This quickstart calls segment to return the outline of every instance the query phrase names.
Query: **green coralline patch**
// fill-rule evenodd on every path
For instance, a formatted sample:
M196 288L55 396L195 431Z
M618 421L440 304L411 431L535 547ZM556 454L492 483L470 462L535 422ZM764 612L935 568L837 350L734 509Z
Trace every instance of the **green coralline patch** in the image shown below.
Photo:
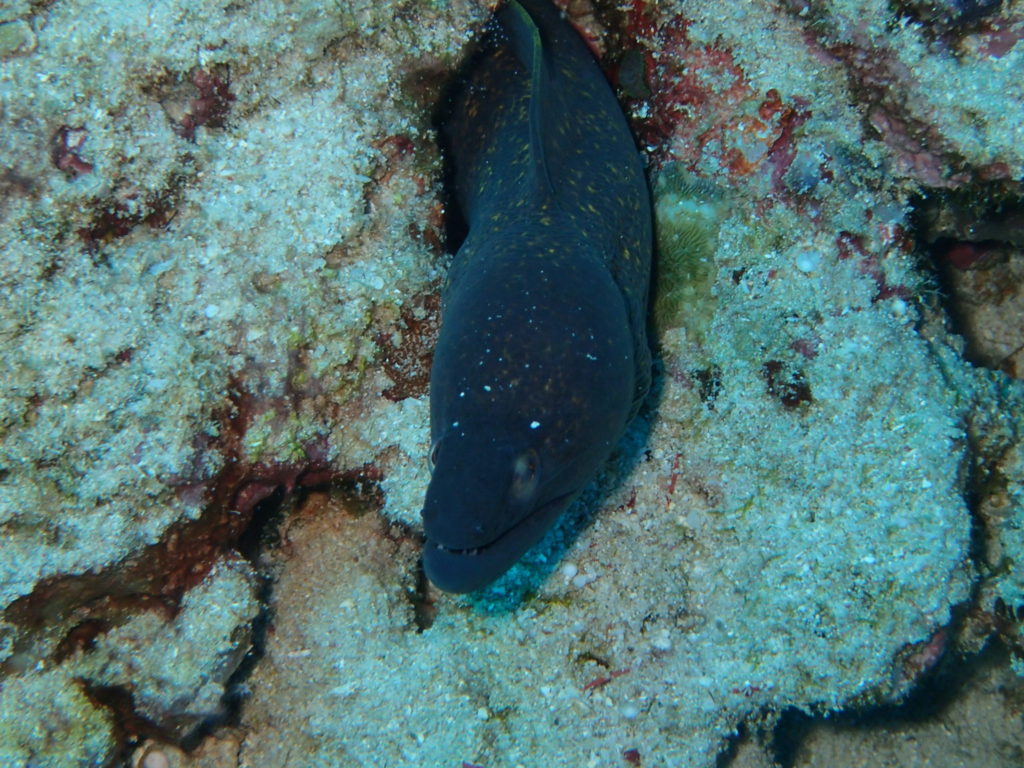
M713 185L690 174L676 163L661 171L653 181L656 248L653 286L653 321L658 335L669 329L684 328L694 341L701 342L713 316L717 302L710 292L715 276L714 255L718 241L719 228L729 209L724 194Z
M35 48L36 42L35 34L28 23L21 18L10 22L0 23L0 60L30 53Z

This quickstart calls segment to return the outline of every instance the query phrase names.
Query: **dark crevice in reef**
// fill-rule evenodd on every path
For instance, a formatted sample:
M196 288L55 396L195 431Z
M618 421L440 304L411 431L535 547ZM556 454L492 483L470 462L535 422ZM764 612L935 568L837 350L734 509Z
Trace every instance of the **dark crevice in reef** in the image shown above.
M968 684L994 667L1006 666L1010 654L1001 642L996 641L989 644L983 652L966 661L952 658L948 653L946 659L901 702L872 707L858 708L822 716L812 715L794 708L789 709L782 713L771 737L769 747L773 761L780 768L792 768L801 756L802 745L816 727L825 726L837 731L870 730L897 732L933 721L946 712L963 693Z
M413 620L417 633L422 633L431 628L436 618L437 611L434 599L431 595L429 583L422 566L422 561L418 561L415 575L415 582L407 592L407 596L413 608Z
M182 596L205 579L217 561L234 550L257 566L256 557L280 523L283 499L329 487L347 496L364 497L379 508L381 500L379 469L371 465L339 472L320 458L309 458L302 462L253 463L245 460L241 444L256 411L253 397L235 383L232 387L229 404L218 417L218 438L197 440L195 466L177 480L179 496L202 501L203 511L199 518L172 523L158 542L101 571L57 576L40 581L32 592L14 602L3 612L2 619L20 628L23 646L29 637L71 622L65 645L88 646L90 628L100 628L104 621L113 627L133 612L160 610L170 619L179 613ZM203 475L204 455L221 453L224 467L213 477ZM320 445L302 446L307 456L318 457L327 453Z
M775 763L781 768L791 768L799 758L802 745L812 730L827 723L830 728L841 730L884 730L893 732L934 721L943 715L964 692L970 683L994 667L1007 666L1012 655L1023 655L1018 640L1018 627L1023 617L998 601L993 611L983 606L985 577L993 572L989 542L993 536L982 507L993 486L992 458L984 459L982 447L972 441L972 459L965 466L964 494L971 517L970 557L981 578L974 581L969 598L952 608L950 622L924 641L905 647L894 659L894 691L898 699L875 705L868 703L825 715L812 715L794 708L783 712L768 742Z
M455 193L456 188L452 146L446 129L452 118L458 96L487 49L480 42L486 35L474 35L474 40L460 57L458 66L448 74L439 90L439 96L430 118L430 123L437 136L442 158L441 179L441 193L442 205L445 212L442 235L444 251L449 254L457 253L468 233L468 222Z
M968 431L968 448L967 457L963 464L964 482L964 498L970 513L970 543L969 554L977 572L984 575L991 572L991 542L998 534L990 529L990 522L983 512L985 500L995 491L1001 477L994 466L993 457L987 457L985 449L970 424ZM972 594L971 603L975 602L976 594ZM976 582L974 592L976 592L980 582Z
M253 414L252 400L238 388L222 416L218 439L197 446L199 453L217 451L224 456L223 468L215 477L181 477L181 494L203 500L203 513L197 518L170 525L161 540L98 572L57 576L40 582L32 592L11 604L3 613L3 620L15 627L14 652L0 666L0 676L19 673L43 663L50 665L65 663L77 653L89 653L98 637L147 611L171 622L181 609L183 597L205 579L218 561L235 552L250 562L257 576L256 597L261 607L251 626L250 648L225 684L226 693L220 710L203 719L167 712L156 721L136 711L130 690L122 686L106 686L82 680L83 690L96 707L109 712L125 759L140 740L149 738L191 749L217 727L239 723L245 692L244 682L262 658L272 618L269 607L274 582L266 552L279 545L280 529L286 514L310 492L328 490L349 500L354 509L379 509L382 499L379 468L369 465L339 473L317 457L295 464L254 464L244 460L240 445ZM315 446L306 451L307 456L318 456Z
M130 756L136 744L149 739L169 743L175 741L174 736L170 729L164 728L137 712L131 692L122 686L100 686L82 682L82 689L88 699L99 709L104 709L110 712L115 741L121 746L111 765L129 765Z
M991 429L981 411L969 416L967 423L969 454L965 467L965 496L971 516L971 541L970 554L975 570L980 576L964 609L963 626L957 637L959 644L966 649L977 649L994 639L1004 645L1018 658L1024 658L1024 645L1021 641L1020 627L1024 621L1024 606L1007 606L1000 597L994 600L986 582L1000 578L1015 566L1001 542L1010 482L1005 471L1005 463L1013 460L1013 451L1021 439L1016 425L1007 430Z
M783 712L773 734L770 745L774 763L781 768L790 768L794 765L800 746L807 736L816 718L796 708L790 708Z
M217 728L226 725L234 726L239 724L247 690L244 682L253 672L265 653L267 637L273 621L271 602L274 585L274 576L262 559L264 551L279 546L281 525L285 518L289 499L282 487L254 509L251 523L239 538L236 550L252 564L257 574L256 598L260 608L251 625L249 641L250 647L235 670L225 683L225 694L222 700L222 711L202 719L179 743L186 752L192 750ZM309 491L300 491L296 496L303 496Z
M1003 4L1001 0L894 0L891 4L894 16L902 21L907 21L920 25L923 34L931 40L944 42L948 46L954 45L958 39L969 33L979 31L985 26L987 19L997 13Z
M715 768L729 768L736 758L742 744L747 740L748 734L748 730L745 724L741 723L736 729L734 733L726 737L724 744L716 756L715 763Z
M794 708L783 712L767 742L773 761L781 768L792 768L800 757L802 746L813 729L825 726L838 730L880 730L893 732L934 721L946 712L974 678L994 664L1007 664L1009 657L1007 645L991 632L991 623L983 628L977 616L982 584L979 580L973 585L971 595L965 602L952 606L950 624L939 629L927 640L904 647L893 661L893 692L898 700L875 704L868 701L840 712L812 715ZM986 553L984 526L977 508L981 497L981 469L973 463L966 468L965 494L972 517L971 542L971 558L982 572ZM983 632L983 645L980 652L964 651L964 635Z
M259 567L260 554L265 548L276 546L280 540L279 530L285 514L286 489L278 486L269 496L254 507L249 525L243 530L234 546L235 550L255 567ZM302 494L301 490L295 494Z
M938 283L943 310L949 319L951 330L964 339L966 346L964 356L970 363L1006 373L1016 378L1024 378L1024 338L1018 318L1024 315L1024 183L1001 180L968 184L954 190L924 190L913 202L912 226L918 252Z
M136 710L131 692L123 686L104 686L82 681L83 691L97 707L109 711L124 760L145 738L178 745L189 751L220 726L239 724L247 690L244 683L263 656L272 621L271 604L274 579L266 552L279 546L281 524L290 510L312 491L329 491L347 499L355 509L370 510L380 506L379 473L372 467L353 472L332 474L321 471L298 473L310 483L279 484L253 504L242 507L224 500L243 497L248 484L237 477L231 485L234 492L214 491L214 500L198 520L173 526L162 542L101 573L54 578L11 606L3 617L23 630L15 653L2 671L13 674L38 662L32 650L46 646L40 639L56 629L64 633L47 663L58 663L92 647L97 637L144 611L156 611L167 620L174 619L185 593L204 579L216 561L233 550L249 561L257 574L256 596L260 609L251 626L250 648L226 682L222 710L188 723L168 712L167 722L155 722ZM423 616L430 614L424 598Z
M1015 649L1009 640L1016 636L1016 627L1010 628L1016 617L1008 614L1005 622L981 607L983 581L975 581L969 599L952 607L948 626L939 629L927 640L904 647L895 657L893 667L895 701L886 701L876 706L869 702L840 711L815 716L793 708L782 713L768 741L773 760L781 768L790 768L796 764L803 744L812 730L825 725L836 730L878 730L895 732L934 721L946 713L973 680L994 666L1006 666ZM972 464L968 471L965 494L972 517L971 540L971 557L979 571L984 573L987 553L985 524L978 510L983 491L982 469Z

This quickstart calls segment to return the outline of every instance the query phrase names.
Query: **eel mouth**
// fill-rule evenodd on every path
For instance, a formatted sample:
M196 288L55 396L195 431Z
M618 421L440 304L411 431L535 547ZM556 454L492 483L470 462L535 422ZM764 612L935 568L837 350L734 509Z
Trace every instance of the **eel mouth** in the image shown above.
M460 593L470 592L482 588L499 577L509 568L548 531L560 514L579 495L577 490L562 495L543 504L492 541L476 547L459 549L448 547L427 537L423 551L424 570L431 582L444 591Z

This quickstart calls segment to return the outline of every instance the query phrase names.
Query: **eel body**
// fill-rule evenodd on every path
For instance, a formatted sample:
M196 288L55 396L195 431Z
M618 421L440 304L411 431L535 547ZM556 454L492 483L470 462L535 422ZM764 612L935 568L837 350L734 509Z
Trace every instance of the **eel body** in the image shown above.
M649 389L651 360L645 332L651 255L651 210L642 162L615 96L584 42L548 0L512 0L501 8L443 129L453 162L456 199L469 229L450 269L442 297L442 322L431 370L430 393L432 474L422 512L425 535L423 562L427 577L444 591L469 592L493 582L538 541L604 464Z

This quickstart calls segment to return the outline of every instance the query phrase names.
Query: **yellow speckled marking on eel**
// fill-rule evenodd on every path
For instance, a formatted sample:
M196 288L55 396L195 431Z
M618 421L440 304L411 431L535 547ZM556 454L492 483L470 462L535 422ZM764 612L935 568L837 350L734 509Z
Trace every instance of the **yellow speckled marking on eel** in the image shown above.
M441 589L460 593L478 589L500 576L539 540L603 465L645 396L650 382L650 355L645 333L651 250L651 206L641 161L618 103L584 42L547 0L513 0L499 10L476 66L461 89L445 133L453 155L455 194L468 222L468 234L451 267L443 295L442 324L431 371L430 395L433 471L423 510L425 574Z

